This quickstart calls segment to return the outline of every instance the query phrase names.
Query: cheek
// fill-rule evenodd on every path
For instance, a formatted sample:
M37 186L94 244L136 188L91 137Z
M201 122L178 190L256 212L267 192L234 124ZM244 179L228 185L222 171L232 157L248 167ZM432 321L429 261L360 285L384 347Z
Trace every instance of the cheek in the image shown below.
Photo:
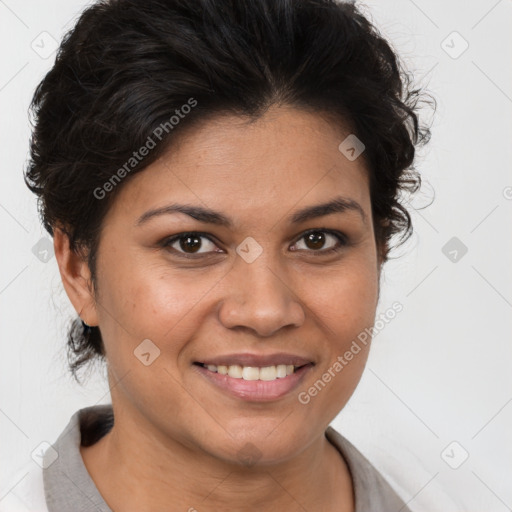
M158 331L165 328L170 329L177 320L185 314L200 297L201 293L200 282L195 282L193 286L178 275L174 276L164 266L144 263L136 259L132 261L126 258L122 260L105 262L105 268L109 267L109 271L104 273L108 278L102 282L102 295L101 299L118 322L125 326L130 327L129 331L139 336L153 332L156 327Z
M100 322L107 351L113 363L127 367L134 364L133 352L143 340L149 339L163 352L177 354L182 348L184 341L190 338L201 322L201 316L205 314L204 310L205 298L218 280L219 276L199 274L190 270L169 270L169 266L160 264L146 265L126 260L104 261L104 269L110 268L108 272L103 272L102 284L100 302Z
M309 387L301 388L298 401L312 413L324 418L326 422L331 421L345 405L357 386L363 372L368 356L371 341L369 328L374 324L378 293L378 272L370 265L359 265L345 266L321 286L322 293L311 300L313 312L325 334L325 349L320 366L317 370L316 379Z
M337 349L341 350L349 338L356 337L362 331L373 324L378 298L378 272L374 266L358 264L344 266L323 279L316 287L321 292L317 293L311 292L311 302L315 315L327 326L329 339L336 340Z

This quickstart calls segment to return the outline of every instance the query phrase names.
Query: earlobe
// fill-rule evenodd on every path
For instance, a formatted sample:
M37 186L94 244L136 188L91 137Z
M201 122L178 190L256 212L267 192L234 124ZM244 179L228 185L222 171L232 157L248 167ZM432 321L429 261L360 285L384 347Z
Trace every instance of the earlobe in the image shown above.
M72 304L79 315L85 323L91 326L98 325L96 306L91 278L90 270L86 260L78 251L71 250L69 243L69 238L62 228L56 227L53 234L55 255L58 265L63 285Z

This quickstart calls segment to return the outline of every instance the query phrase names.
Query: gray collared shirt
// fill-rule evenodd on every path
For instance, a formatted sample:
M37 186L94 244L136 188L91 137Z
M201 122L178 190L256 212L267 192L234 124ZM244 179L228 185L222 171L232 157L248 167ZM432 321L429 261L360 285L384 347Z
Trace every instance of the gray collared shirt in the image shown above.
M71 418L67 426L52 446L59 455L54 461L55 454L49 449L45 454L43 476L45 498L49 512L112 512L97 489L85 466L79 450L80 444L85 446L92 445L110 430L113 424L113 413L111 405L97 405L78 410ZM346 439L329 426L325 434L327 438L338 450L347 462L353 481L355 497L355 512L412 512L383 477L359 451Z

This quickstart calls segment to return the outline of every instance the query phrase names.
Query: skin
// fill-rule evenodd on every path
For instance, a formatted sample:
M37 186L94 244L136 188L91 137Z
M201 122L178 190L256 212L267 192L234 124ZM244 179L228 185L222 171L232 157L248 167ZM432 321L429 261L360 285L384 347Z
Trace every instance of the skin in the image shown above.
M350 132L318 114L281 106L272 108L253 124L239 117L220 116L184 133L164 156L126 181L105 219L98 250L96 291L91 285L88 264L69 248L67 237L58 229L54 236L55 253L65 289L77 312L87 324L99 326L105 344L115 424L112 430L91 447L81 447L82 459L99 490L113 511L131 511L304 510L349 512L354 510L353 485L345 460L323 435L326 428L348 401L359 381L367 359L369 343L306 405L299 403L298 394L313 385L350 346L360 332L373 325L378 301L381 259L374 235L367 171L362 157L350 162L337 148ZM278 400L261 403L228 396L200 375L193 363L209 357L236 352L265 353L290 352L307 358L315 363L298 388ZM135 222L144 212L176 202L207 207L229 216L235 224L232 229L198 221L182 213L157 216L138 227ZM320 217L295 225L287 217L298 209L328 201L340 195L358 202L364 212L365 220L355 209ZM179 254L198 254L191 246L177 241L165 249L158 242L189 230L209 233L211 240L201 237L200 259L187 259ZM303 232L311 228L339 230L348 236L349 244L330 254L325 251L338 245L337 239L326 232L323 245L309 243ZM151 339L161 354L147 367L133 353L143 339ZM256 260L248 264L235 250L250 235L264 250ZM239 451L250 449L256 454L250 467L241 463Z

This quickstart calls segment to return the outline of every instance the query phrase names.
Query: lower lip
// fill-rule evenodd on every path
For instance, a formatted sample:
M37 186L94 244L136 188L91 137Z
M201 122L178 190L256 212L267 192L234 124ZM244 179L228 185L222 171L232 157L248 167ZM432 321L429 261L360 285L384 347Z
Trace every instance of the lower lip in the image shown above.
M197 364L193 366L210 382L220 389L232 396L249 401L253 401L262 402L276 400L286 395L295 389L314 365L309 364L297 369L294 373L283 378L278 378L272 381L264 381L260 380L248 381L234 378L211 371L204 367Z

